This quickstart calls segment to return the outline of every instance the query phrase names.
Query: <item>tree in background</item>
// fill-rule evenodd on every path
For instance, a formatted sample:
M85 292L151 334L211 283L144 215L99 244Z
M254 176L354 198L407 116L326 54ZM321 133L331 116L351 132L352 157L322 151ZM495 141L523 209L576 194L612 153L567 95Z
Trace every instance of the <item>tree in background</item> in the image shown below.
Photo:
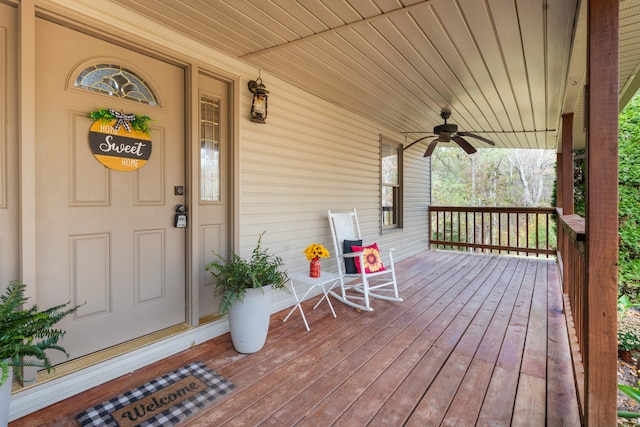
M618 275L619 291L635 301L640 301L640 95L636 95L619 115L619 260ZM584 150L577 150L574 154L574 187L575 213L585 217L585 181L584 172L586 165L584 158Z
M640 290L640 97L637 93L630 102L620 114L619 119L619 271L619 283L621 292L638 301Z
M489 207L552 207L552 193L554 189L556 154L551 150L517 149L479 149L476 153L469 155L459 148L438 147L432 155L432 204L438 206ZM435 227L442 230L451 230L453 239L478 243L489 244L493 241L500 242L526 242L527 247L535 247L542 242L548 242L554 248L556 243L555 222L546 225L546 216L540 223L537 216L521 214L481 214L473 213L471 217L442 217L437 221L442 221L442 227Z
M518 149L478 149L477 153L469 155L459 148L442 147L436 149L432 157L432 203L436 205L457 206L515 206L524 207L551 206L552 192L554 185L556 156L552 150Z
M468 155L460 148L438 147L432 155L432 204L448 206L551 206L554 201L552 191L555 187L555 170L556 156L552 150L499 149L479 149L477 153ZM629 296L632 300L640 301L640 95L636 95L619 115L619 284L620 292ZM574 179L575 213L585 216L584 172L585 168L584 150L575 151Z

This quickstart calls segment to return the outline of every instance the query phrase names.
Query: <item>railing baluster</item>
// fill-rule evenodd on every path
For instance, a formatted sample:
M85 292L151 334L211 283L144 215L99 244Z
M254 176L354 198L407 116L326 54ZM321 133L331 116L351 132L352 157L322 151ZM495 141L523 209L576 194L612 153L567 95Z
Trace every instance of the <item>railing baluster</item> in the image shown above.
M516 221L515 225L516 229L516 246L518 249L517 253L521 252L520 251L520 226L519 228L520 222L520 214L518 213L516 213Z
M472 212L472 224L471 228L472 234L472 240L470 248L471 253L476 251L475 245L477 244L477 231L476 220L477 214L476 212Z
M577 215L558 216L558 228L562 228L562 249L559 255L564 269L563 276L563 283L566 279L566 289L562 290L568 295L571 309L572 319L574 327L572 332L574 333L581 354L585 354L585 347L583 328L585 324L586 290L586 270L584 249L585 231L585 226L584 219Z
M547 251L550 247L550 235L549 231L550 231L549 225L549 221L551 217L549 214L546 214L545 218L546 222L545 227L547 228L545 229L546 235L546 240L545 249L547 249ZM556 238L556 242L558 242L557 236ZM549 258L549 257L548 253L546 257Z
M481 242L484 247L485 242L485 212L481 212ZM482 251L484 254L485 250L485 249L483 247Z
M443 240L444 238L444 229L441 233L440 228L440 213L438 213L438 230L437 234L438 240ZM444 211L442 214L442 222L444 228ZM440 237L441 235L442 232L442 238ZM440 244L439 247L442 247Z
M468 224L469 226L468 216L468 212L465 212L465 243L471 243L469 239L469 231Z
M526 228L527 241L526 248L528 249L532 247L533 245L533 240L531 234L531 226L534 221L533 222L533 218L528 212L526 215L526 219L527 223Z
M495 240L494 235L495 228L494 226L494 222L495 212L489 212L488 214L489 224L488 228L489 238L489 244L492 246L498 246ZM493 254L494 250L495 249L489 249L488 252Z
M501 228L502 222L502 216L500 212L497 213L498 217L498 246L501 246L502 240L502 226ZM498 253L501 254L503 250L499 250Z
M461 231L460 216L461 212L457 212L457 242L462 242L461 235Z
M507 212L507 245L510 249L511 245L511 212ZM510 250L506 253L511 254L511 250Z
M485 253L491 253L539 256L544 254L548 257L556 255L558 242L556 237L554 246L550 235L553 231L549 222L555 219L555 209L551 208L455 207L429 206L431 247L458 250L479 251ZM541 233L546 233L543 240Z
M453 212L452 210L449 214L449 237L450 237L449 241L453 242ZM452 249L454 247L450 245L448 249Z
M539 228L540 223L539 221L540 215L536 214L535 213L536 227L536 236L535 234L536 242L536 249L540 249L540 226ZM538 254L536 254L536 257L540 255Z

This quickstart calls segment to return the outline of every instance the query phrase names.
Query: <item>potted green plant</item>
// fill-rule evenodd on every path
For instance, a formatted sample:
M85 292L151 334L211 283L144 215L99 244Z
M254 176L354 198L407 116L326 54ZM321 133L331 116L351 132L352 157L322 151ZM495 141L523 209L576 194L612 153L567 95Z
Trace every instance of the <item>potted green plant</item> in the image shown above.
M0 384L0 425L7 425L12 378L12 372L18 379L23 380L22 374L19 368L27 366L45 368L50 372L53 368L50 360L45 351L51 349L60 351L68 355L64 349L57 344L63 337L66 332L52 327L66 316L76 311L78 307L68 308L69 303L57 306L41 311L36 305L26 308L27 298L23 295L26 285L17 280L11 282L0 299L0 367L1 371Z
M284 263L280 257L269 253L267 249L260 247L264 232L259 235L257 244L249 258L243 258L232 251L229 260L214 252L215 259L207 265L206 270L210 271L216 282L215 289L216 294L222 296L220 303L220 314L228 314L231 338L235 349L240 353L254 353L263 347L268 332L270 315L271 293L272 289L286 290L287 272L283 269Z
M627 362L632 362L632 352L640 349L640 319L636 316L631 317L622 317L618 318L618 328L617 332L618 342L618 349L620 357Z

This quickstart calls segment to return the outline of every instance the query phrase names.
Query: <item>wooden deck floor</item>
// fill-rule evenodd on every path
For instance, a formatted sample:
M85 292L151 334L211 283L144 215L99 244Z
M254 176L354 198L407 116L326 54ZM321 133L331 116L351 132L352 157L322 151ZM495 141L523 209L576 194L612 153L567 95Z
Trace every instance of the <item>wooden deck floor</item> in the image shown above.
M228 334L15 421L10 426L54 426L75 425L75 415L80 411L192 361L201 361L234 383L237 389L181 424L189 427L226 425L321 426L337 425L354 426L474 426L571 426L580 424L576 394L571 378L571 367L557 268L554 261L436 251L431 251L397 263L398 277L403 302L374 301L374 312L359 312L339 302L334 303L337 319L333 318L325 303L312 312L316 298L303 304L312 331L307 332L298 313L285 323L281 322L288 310L273 315L266 347L252 355L238 355L233 349Z

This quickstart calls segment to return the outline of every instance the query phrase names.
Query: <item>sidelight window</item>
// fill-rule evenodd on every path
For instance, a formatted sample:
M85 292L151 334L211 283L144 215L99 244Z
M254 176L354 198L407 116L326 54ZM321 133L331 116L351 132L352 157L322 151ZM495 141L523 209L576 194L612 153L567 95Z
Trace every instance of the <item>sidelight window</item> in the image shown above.
M220 100L210 96L201 96L200 101L200 200L207 202L215 202L221 200L220 192L221 178L220 151Z

